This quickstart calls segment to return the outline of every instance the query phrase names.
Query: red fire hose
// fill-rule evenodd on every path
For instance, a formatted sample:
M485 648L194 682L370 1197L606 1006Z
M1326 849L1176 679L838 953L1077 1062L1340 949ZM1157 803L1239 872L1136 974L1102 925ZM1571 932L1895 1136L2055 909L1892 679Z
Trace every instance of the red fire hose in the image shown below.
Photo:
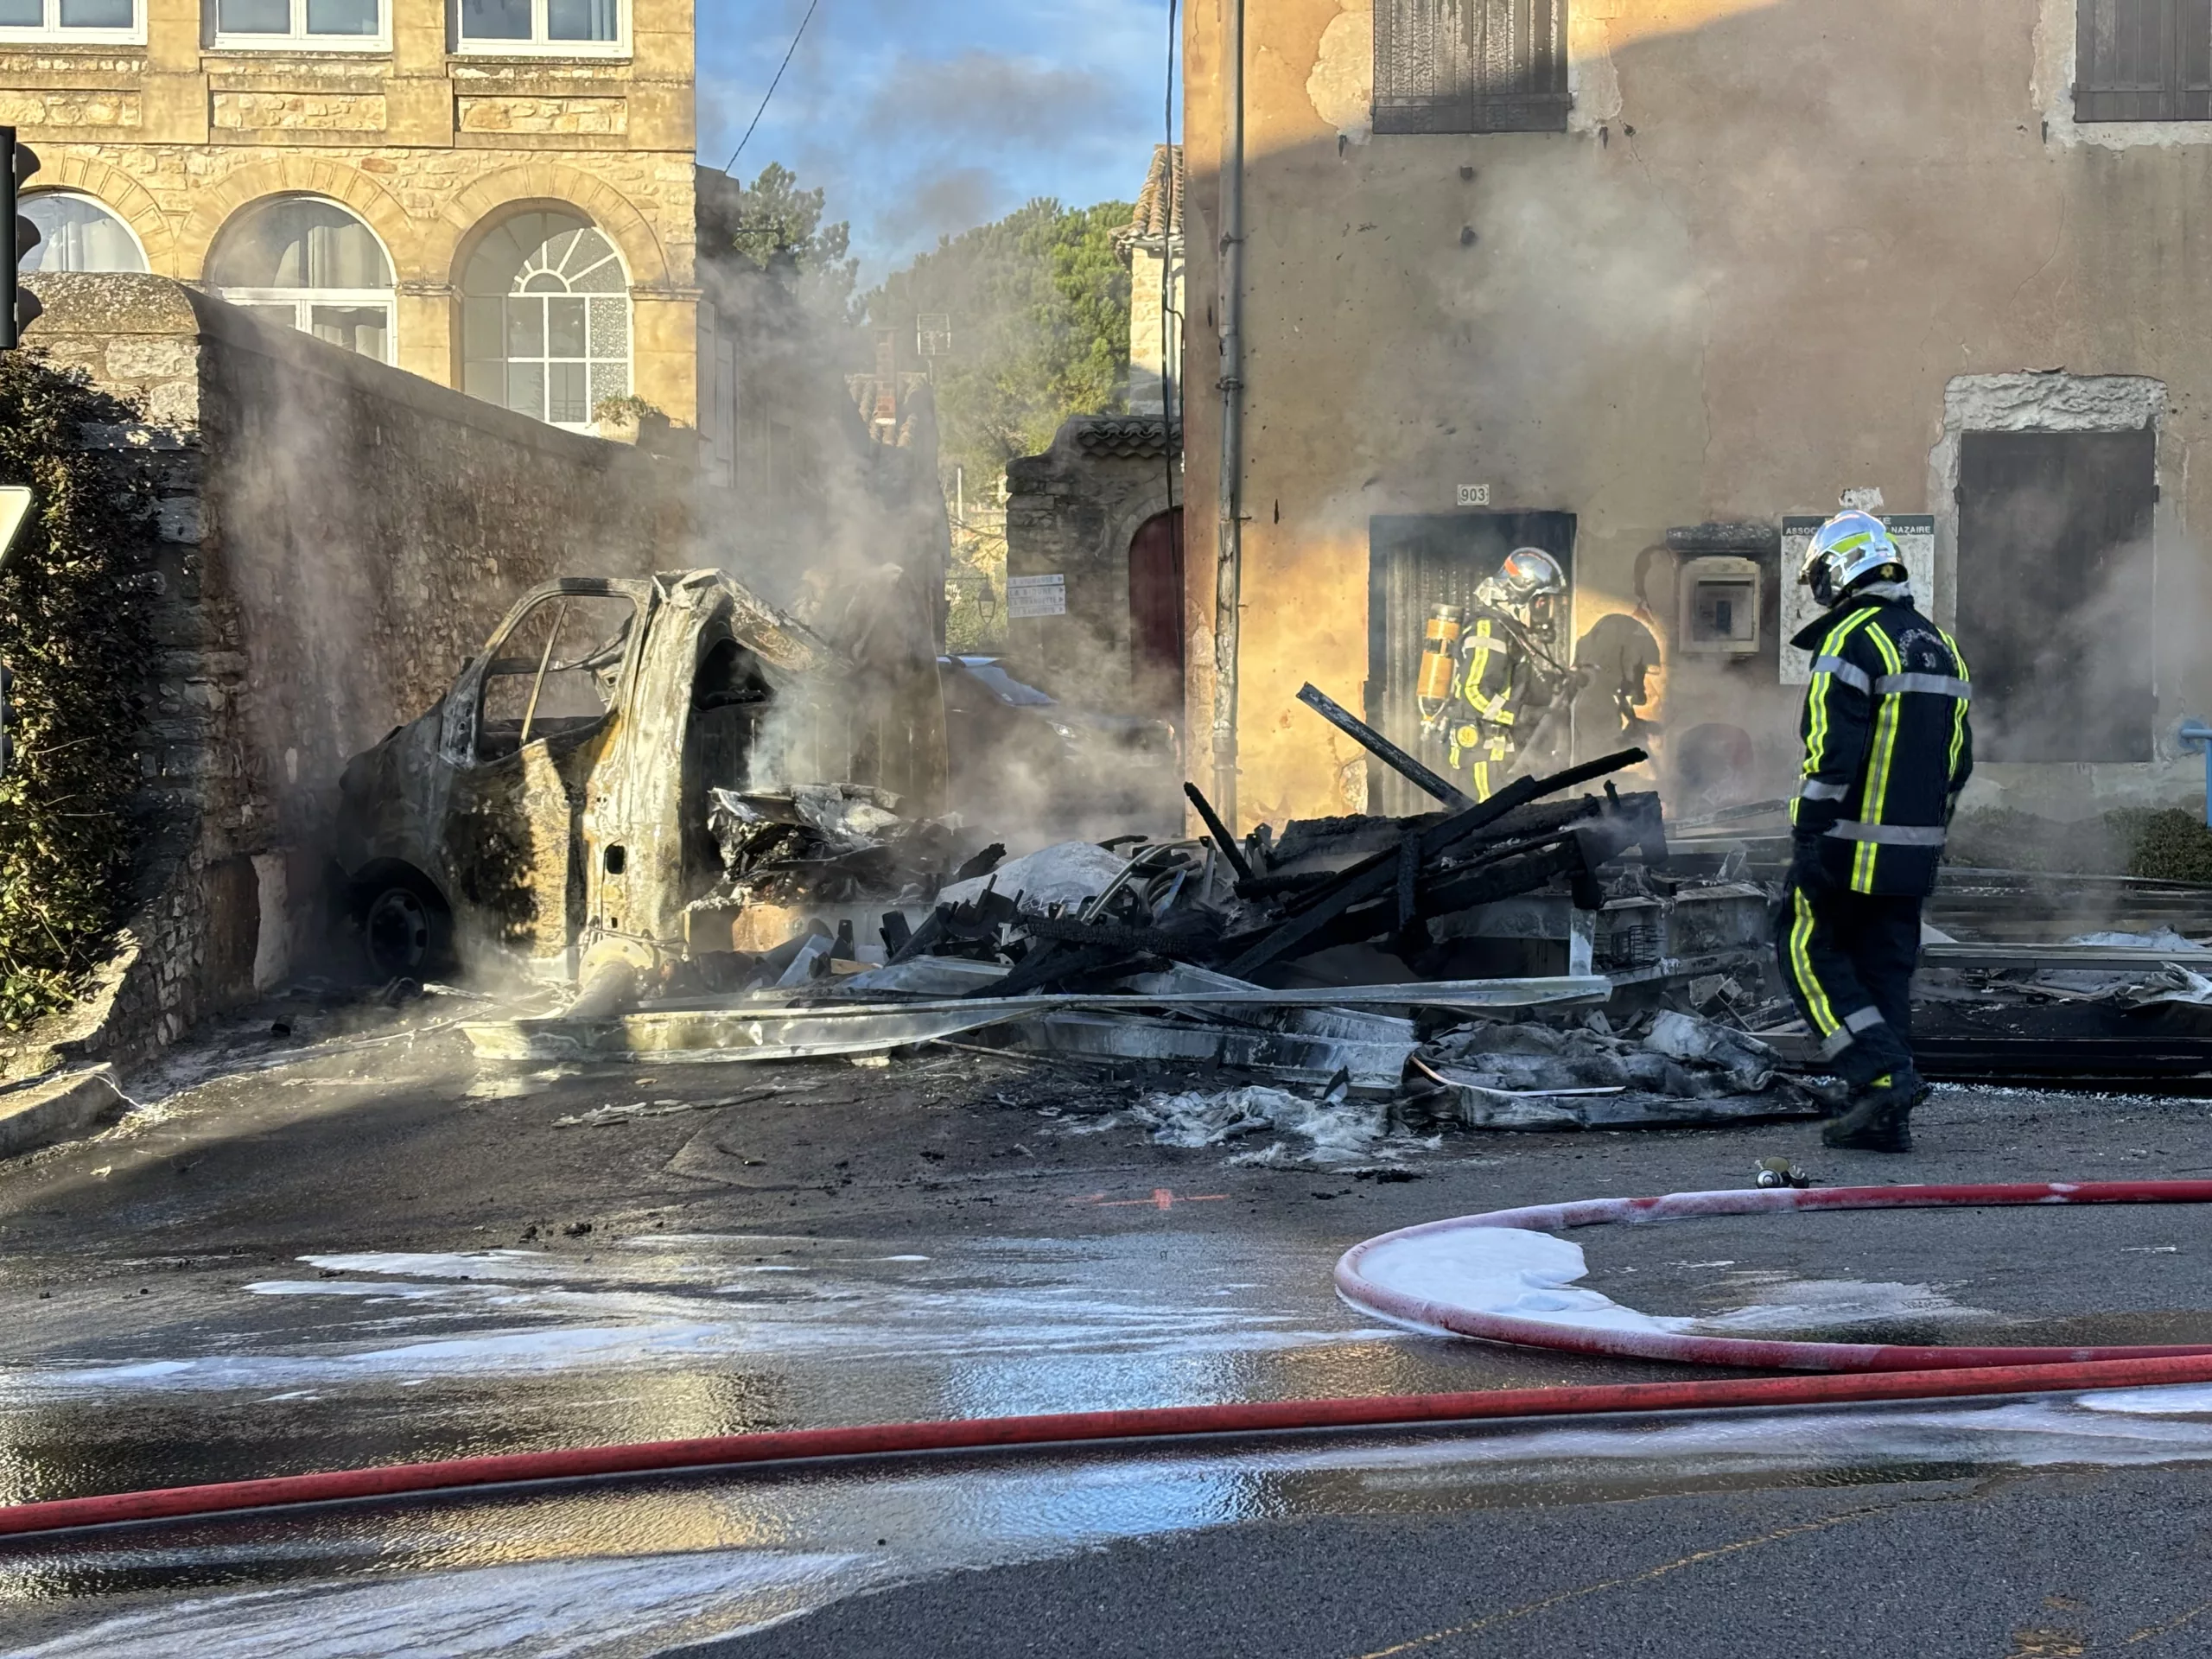
M1500 1314L1407 1293L1370 1276L1396 1247L1485 1230L1512 1229L1551 1232L1593 1224L1649 1223L1725 1216L1862 1209L2212 1203L2212 1181L2152 1181L1730 1190L1634 1198L1605 1198L1524 1207L1430 1223L1371 1238L1347 1251L1334 1270L1338 1292L1351 1305L1391 1320L1500 1343L1582 1353L1746 1369L1849 1372L2059 1365L2115 1360L2212 1356L2212 1346L2193 1344L2060 1348L1916 1346L1737 1338Z
M1776 1408L2212 1382L2212 1350L1903 1350L1862 1344L1734 1343L1735 1349L1842 1350L1854 1356L1924 1353L1938 1357L1923 1370L1859 1363L1853 1374L1295 1401L1024 1416L781 1432L524 1453L248 1480L0 1507L0 1535L17 1535L529 1483L938 1452L1118 1443L1296 1431L1402 1427L1498 1420L1720 1408ZM2074 1185L1751 1191L1544 1206L1432 1224L1435 1227L1548 1227L1785 1210L1960 1204L2202 1202L2212 1199L2212 1181ZM1358 1246L1339 1263L1338 1277L1373 1293L1356 1271L1363 1253L1410 1230ZM1584 1347L1541 1321L1504 1321L1534 1327L1542 1346ZM1436 1324L1446 1309L1422 1305L1417 1322ZM1590 1344L1589 1351L1631 1351Z

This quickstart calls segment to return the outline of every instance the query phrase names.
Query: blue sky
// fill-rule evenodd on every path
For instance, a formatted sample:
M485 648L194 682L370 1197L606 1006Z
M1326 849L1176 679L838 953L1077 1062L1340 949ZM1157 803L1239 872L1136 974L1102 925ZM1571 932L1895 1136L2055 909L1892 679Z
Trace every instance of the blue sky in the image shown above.
M1162 130L1167 27L1166 0L821 0L796 56L734 171L747 179L772 160L795 170L804 185L827 187L830 218L849 219L867 282L948 233L991 219L1037 195L1053 195L1071 205L1134 197ZM699 155L707 165L728 162L791 41L808 0L697 0Z

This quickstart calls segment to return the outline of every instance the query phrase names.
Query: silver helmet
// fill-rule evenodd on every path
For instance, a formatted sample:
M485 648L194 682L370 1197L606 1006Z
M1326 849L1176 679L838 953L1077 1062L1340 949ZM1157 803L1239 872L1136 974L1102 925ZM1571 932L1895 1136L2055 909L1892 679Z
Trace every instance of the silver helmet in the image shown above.
M1904 557L1882 522L1866 512L1847 509L1827 520L1812 537L1802 562L1797 580L1811 589L1815 599L1824 608L1833 606L1855 588L1887 567L1897 567L1902 577Z

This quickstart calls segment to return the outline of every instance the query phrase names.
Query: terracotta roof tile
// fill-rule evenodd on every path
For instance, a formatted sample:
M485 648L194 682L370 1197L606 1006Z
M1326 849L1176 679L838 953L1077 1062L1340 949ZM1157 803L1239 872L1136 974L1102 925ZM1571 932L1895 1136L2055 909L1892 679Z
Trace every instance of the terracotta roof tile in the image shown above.
M1125 255L1129 244L1137 239L1182 235L1185 172L1183 146L1155 145L1147 179L1139 195L1130 224L1116 234L1116 241Z

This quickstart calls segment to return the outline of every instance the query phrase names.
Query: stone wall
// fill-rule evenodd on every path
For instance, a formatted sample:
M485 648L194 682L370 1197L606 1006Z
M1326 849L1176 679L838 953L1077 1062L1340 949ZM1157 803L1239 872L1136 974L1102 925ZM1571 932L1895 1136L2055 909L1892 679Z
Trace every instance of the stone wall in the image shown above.
M1172 474L1160 418L1081 416L1065 422L1045 454L1015 459L1007 467L1007 538L1008 577L1059 575L1065 578L1066 612L1064 615L1008 620L1008 652L1022 660L1049 667L1053 689L1069 698L1111 707L1128 701L1131 681L1129 551L1132 540L1145 522L1181 501L1179 459Z
M727 498L707 508L689 470L634 448L562 432L256 318L162 277L56 275L35 281L45 312L26 342L141 409L144 424L87 430L86 441L151 469L163 543L158 669L143 748L144 809L154 830L133 940L68 1037L76 1051L129 1061L287 976L321 924L321 842L335 779L346 758L430 705L523 590L555 574L639 575L699 562L693 524L731 512Z

